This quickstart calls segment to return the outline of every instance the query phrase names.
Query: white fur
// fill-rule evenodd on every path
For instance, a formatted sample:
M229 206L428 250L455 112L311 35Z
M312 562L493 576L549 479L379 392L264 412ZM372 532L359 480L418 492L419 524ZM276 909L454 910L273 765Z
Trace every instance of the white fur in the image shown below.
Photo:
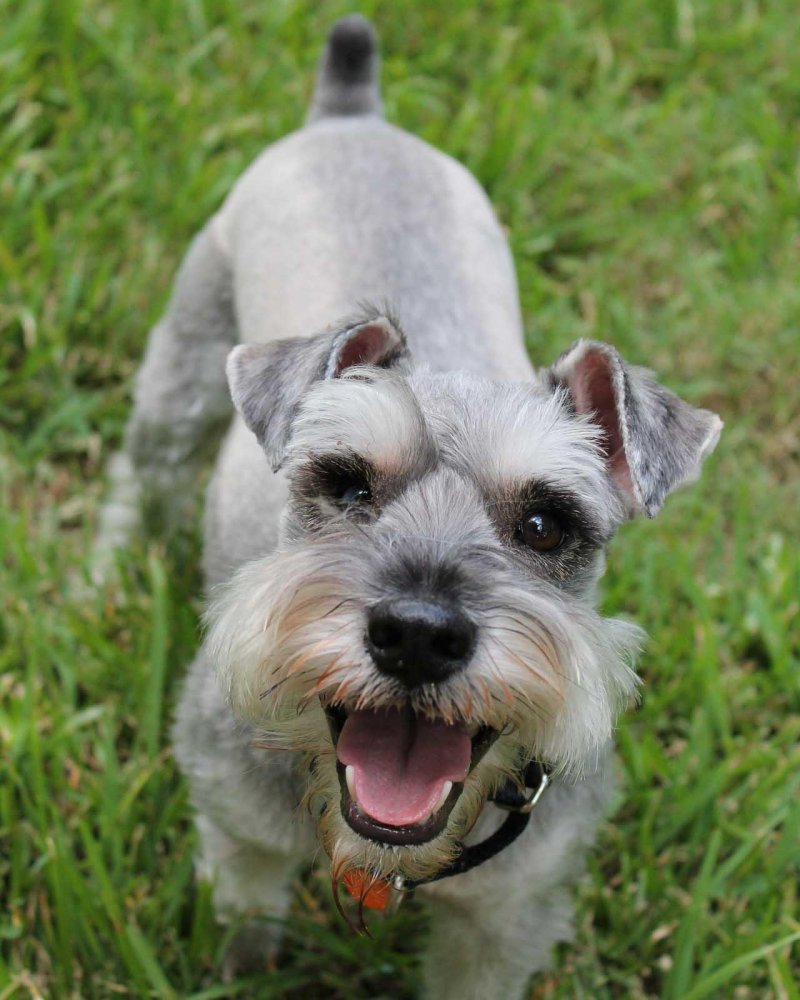
M293 423L291 443L285 459L287 470L310 453L336 453L352 451L392 472L404 473L414 468L420 449L420 442L426 440L427 432L421 410L406 380L392 371L356 367L348 370L342 378L317 382L305 396Z

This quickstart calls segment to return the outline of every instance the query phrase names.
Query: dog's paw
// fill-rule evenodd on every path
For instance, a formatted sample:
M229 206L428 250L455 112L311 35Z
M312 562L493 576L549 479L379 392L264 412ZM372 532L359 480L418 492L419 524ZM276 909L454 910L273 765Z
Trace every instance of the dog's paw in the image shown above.
M224 982L228 983L239 977L263 973L273 969L281 946L282 928L280 924L266 920L254 919L235 932L226 950L222 965L222 977Z
M116 554L128 548L132 541L140 533L142 524L141 497L141 488L129 456L121 451L112 455L108 465L109 488L107 497L100 510L97 531L90 558L90 575L93 584L97 587L116 582L117 574Z

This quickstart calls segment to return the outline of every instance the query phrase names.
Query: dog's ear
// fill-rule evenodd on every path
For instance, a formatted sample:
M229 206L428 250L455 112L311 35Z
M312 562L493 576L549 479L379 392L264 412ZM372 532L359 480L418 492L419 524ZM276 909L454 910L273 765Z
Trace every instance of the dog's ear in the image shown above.
M643 512L651 518L660 510L667 495L676 488L697 478L704 458L714 449L723 426L719 416L707 410L695 408L659 384L647 370L626 364L615 349L604 343L580 339L542 374L552 387L566 389L576 412L591 416L603 432L602 440L610 473L625 498L630 513Z
M237 346L228 356L226 370L233 402L249 428L255 433L274 471L280 468L291 431L292 422L303 395L317 380L337 378L347 369L357 365L370 365L385 368L398 366L409 360L405 336L394 323L384 316L376 317L305 338L289 338L265 344L245 344Z

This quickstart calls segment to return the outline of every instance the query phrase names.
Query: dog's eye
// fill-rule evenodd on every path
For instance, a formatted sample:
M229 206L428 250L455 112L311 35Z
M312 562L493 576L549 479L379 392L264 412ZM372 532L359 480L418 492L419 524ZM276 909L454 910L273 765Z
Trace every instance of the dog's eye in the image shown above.
M522 542L528 547L539 552L550 551L558 547L563 541L565 534L563 527L556 517L546 512L534 512L526 517L519 526L519 536Z
M337 493L337 502L343 507L350 507L358 505L364 505L370 503L372 499L372 493L369 484L363 481L355 481L348 485L342 484L342 488Z
M373 502L373 494L371 485L372 468L357 456L339 456L327 457L323 456L315 459L307 473L307 493L314 495L322 495L344 510L348 510L366 507Z

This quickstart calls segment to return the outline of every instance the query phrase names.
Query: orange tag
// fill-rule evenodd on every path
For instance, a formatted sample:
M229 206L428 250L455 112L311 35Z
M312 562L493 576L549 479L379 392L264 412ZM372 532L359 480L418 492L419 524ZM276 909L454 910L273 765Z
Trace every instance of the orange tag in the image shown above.
M343 877L343 884L351 896L360 901L365 908L376 910L385 910L389 901L391 893L391 883L385 880L376 880L367 872L361 869L349 870Z

